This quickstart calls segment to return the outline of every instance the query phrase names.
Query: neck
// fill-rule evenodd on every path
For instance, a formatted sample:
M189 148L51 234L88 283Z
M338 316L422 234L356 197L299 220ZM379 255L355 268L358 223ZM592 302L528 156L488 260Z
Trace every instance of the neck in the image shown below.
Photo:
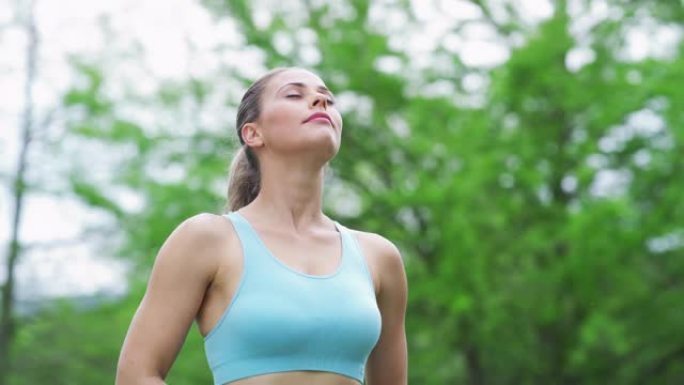
M254 210L256 216L263 216L258 213L267 214L269 226L275 226L294 229L304 229L316 225L324 224L328 221L322 212L322 198L324 175L324 169L319 165L312 166L312 162L305 162L279 161L275 160L269 161L265 159L268 164L261 164L262 168L260 190L259 194L249 206L249 211Z

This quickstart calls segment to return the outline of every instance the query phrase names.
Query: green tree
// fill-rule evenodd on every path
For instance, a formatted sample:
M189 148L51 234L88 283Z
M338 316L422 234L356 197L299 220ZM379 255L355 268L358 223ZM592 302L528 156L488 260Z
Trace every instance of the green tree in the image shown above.
M528 22L511 1L473 1L480 19L455 25L452 37L472 23L495 30L495 40L509 51L509 59L491 69L466 64L462 56L438 43L426 68L400 42L423 23L407 2L341 1L327 4L293 0L281 2L204 1L218 19L228 18L238 24L247 48L263 52L265 67L300 65L315 70L338 96L344 119L343 146L331 165L324 208L350 227L381 233L399 245L408 268L410 296L408 319L410 384L505 384L570 383L670 384L684 381L683 288L684 250L682 149L684 134L683 47L681 40L668 57L631 58L624 53L630 31L643 27L681 30L682 6L676 2L605 1L606 12L581 33L576 30L594 2L557 3L551 16L537 24ZM87 81L64 97L65 107L82 112L69 122L70 135L117 148L133 148L132 155L123 158L112 183L142 196L146 207L138 212L124 211L101 185L79 170L72 172L73 189L85 201L111 214L126 237L118 255L136 262L131 293L125 300L86 312L63 306L29 321L20 334L17 352L24 369L36 363L29 357L43 338L54 342L36 358L50 362L50 370L71 373L59 381L70 384L110 382L125 329L142 294L151 261L162 241L181 220L200 211L220 211L224 197L214 186L224 183L232 132L216 132L202 127L185 137L122 117L115 107L127 101L113 99L102 92L108 78L97 63L80 62L76 67ZM165 84L151 100L134 99L134 103L179 115L185 102L201 109L217 86L209 79L190 79L185 83ZM167 381L174 384L210 382L198 332L192 329ZM183 177L167 181L154 173L160 166L181 168ZM379 14L404 20L400 31L381 28ZM45 371L14 378L16 385L45 381ZM572 64L570 58L578 52L590 52L586 64ZM473 91L465 79L477 79L485 85ZM246 86L249 81L232 72L230 76ZM74 346L75 338L98 343ZM72 359L58 360L67 351Z

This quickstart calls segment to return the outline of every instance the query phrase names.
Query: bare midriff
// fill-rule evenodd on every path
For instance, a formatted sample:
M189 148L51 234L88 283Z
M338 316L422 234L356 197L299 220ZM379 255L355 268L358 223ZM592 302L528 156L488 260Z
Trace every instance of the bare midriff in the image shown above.
M293 372L272 373L250 377L224 384L225 385L299 385L303 384L318 385L359 385L359 382L345 376L333 373L314 371L291 371Z

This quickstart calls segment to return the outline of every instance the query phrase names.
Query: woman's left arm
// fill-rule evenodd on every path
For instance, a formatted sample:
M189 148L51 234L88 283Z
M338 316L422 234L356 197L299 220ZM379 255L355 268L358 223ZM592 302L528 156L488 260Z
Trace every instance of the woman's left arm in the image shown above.
M376 235L372 241L374 254L375 265L379 282L379 292L377 296L377 301L382 317L382 327L379 340L369 357L366 369L366 385L406 385L408 376L408 358L405 328L405 316L407 304L408 285L402 258L398 249L391 241Z

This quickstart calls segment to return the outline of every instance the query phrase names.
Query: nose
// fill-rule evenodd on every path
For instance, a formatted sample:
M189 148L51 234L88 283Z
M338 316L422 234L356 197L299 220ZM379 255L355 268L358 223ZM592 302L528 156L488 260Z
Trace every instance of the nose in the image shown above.
M315 94L313 98L312 106L321 106L324 108L322 109L327 109L328 104L325 96L320 94Z

